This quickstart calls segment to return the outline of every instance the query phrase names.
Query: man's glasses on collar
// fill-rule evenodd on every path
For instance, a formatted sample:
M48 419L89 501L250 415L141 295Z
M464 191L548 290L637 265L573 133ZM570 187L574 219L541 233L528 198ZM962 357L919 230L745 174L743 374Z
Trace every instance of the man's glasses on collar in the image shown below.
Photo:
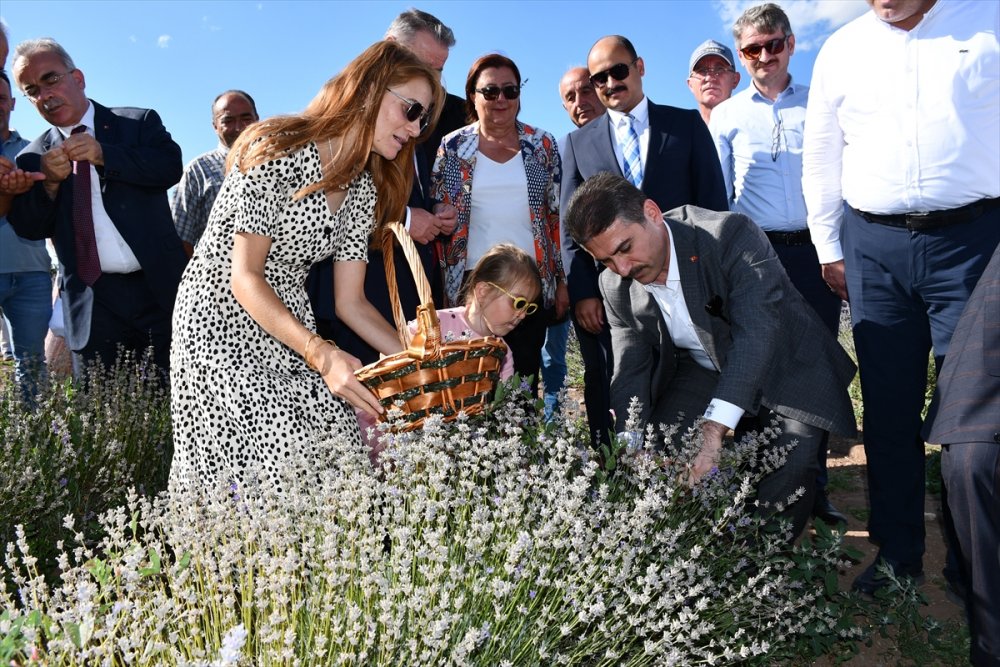
M777 55L783 52L789 38L786 34L784 37L772 39L760 44L750 44L740 49L740 51L749 61L756 61L760 58L762 51L766 50L771 55Z
M429 124L430 118L430 112L424 108L423 104L418 101L407 98L397 93L388 87L386 90L403 102L408 105L404 113L408 122L413 122L419 119L419 124L420 132L423 133Z
M618 63L607 69L590 75L590 80L593 85L599 87L603 86L607 83L609 76L617 81L623 81L629 77L629 68L637 62L637 58L630 63Z

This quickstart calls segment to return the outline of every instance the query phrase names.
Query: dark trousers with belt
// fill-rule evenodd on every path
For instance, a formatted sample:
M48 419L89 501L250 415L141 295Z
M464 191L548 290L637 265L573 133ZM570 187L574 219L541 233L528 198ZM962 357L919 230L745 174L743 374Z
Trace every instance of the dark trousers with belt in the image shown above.
M610 435L614 428L610 414L610 381L613 365L613 361L610 328L606 322L598 335L584 329L574 320L574 326L584 367L584 400L592 446L610 445ZM619 414L618 418L624 421L627 416Z
M956 324L972 290L1000 240L1000 208L992 208L973 219L957 224L920 231L868 221L846 205L841 235L864 408L864 444L866 453L871 511L869 522L869 534L880 547L880 555L906 566L921 567L924 548L924 444L921 433L929 351L933 348L936 365L940 369Z

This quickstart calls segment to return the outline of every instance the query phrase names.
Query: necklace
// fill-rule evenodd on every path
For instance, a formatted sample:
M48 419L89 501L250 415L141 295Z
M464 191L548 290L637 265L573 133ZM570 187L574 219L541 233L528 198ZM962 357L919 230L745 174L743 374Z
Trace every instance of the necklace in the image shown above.
M328 169L332 171L333 167L333 163L334 155L332 144L332 138L328 138L327 142L328 150L330 157L330 161L328 165ZM349 183L347 184L341 184L336 186L336 189L342 191L349 189Z

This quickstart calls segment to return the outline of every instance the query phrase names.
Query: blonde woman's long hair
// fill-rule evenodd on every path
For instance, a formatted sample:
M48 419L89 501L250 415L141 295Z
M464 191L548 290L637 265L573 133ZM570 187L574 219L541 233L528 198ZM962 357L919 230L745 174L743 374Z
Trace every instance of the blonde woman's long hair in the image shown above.
M429 134L439 118L445 95L437 72L421 62L411 51L394 41L383 41L374 44L349 63L340 73L328 80L301 114L270 118L248 127L235 142L228 159L228 166L236 165L244 173L255 166L290 154L311 142L322 143L333 137L342 139L330 169L320 181L307 184L294 195L298 199L320 190L337 189L349 183L365 168L371 173L378 195L375 214L377 227L400 218L410 195L413 176L413 157L415 141L409 141L392 161L372 152L375 127L382 101L389 87L403 84L420 76L429 83L432 93L431 122L424 134Z

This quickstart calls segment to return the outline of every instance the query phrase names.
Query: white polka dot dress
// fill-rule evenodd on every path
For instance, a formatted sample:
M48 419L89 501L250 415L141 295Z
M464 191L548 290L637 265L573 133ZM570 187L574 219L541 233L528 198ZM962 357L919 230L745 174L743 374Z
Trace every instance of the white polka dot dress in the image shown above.
M265 278L287 308L311 331L316 326L304 284L312 264L333 254L335 261L366 260L368 237L373 226L376 191L370 175L365 171L351 183L346 200L334 216L322 191L295 201L294 194L306 185L321 180L321 162L314 143L288 156L262 164L243 174L235 169L225 180L211 214L209 224L181 281L174 312L171 357L171 401L174 453L170 477L170 488L190 484L244 484L253 470L262 478L275 478L291 453L302 452L311 460L322 460L315 444L336 432L360 439L354 408L331 393L318 373L308 367L302 357L263 330L236 301L231 289L231 264L234 233L245 232L271 237L272 243L265 265Z

